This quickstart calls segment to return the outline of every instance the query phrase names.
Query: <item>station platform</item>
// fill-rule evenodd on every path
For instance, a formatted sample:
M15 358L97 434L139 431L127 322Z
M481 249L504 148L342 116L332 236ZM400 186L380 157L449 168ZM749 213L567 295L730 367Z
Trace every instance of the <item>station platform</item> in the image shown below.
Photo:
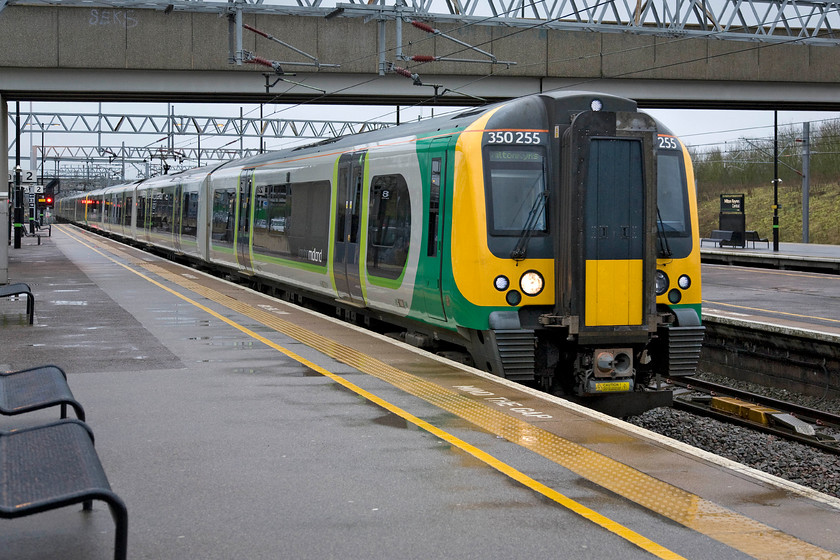
M703 272L703 321L747 326L772 332L840 344L840 310L835 303L840 296L840 279L829 275L840 273L840 246L796 243L780 243L780 250L775 253L772 249L702 248Z
M0 371L53 363L66 369L74 395L84 405L99 454L114 491L126 502L129 514L128 558L182 559L535 558L633 559L638 558L741 559L840 558L840 500L753 470L548 395L427 354L400 343L63 224L39 245L27 237L21 249L10 249L9 281L29 283L36 297L34 325L29 326L23 301L0 299ZM93 513L72 507L14 520L0 520L0 558L98 559L112 557L114 526L106 506L95 502ZM53 420L57 409L0 419L1 429Z
M773 251L773 245L772 240L765 245L754 246L750 244L746 247L721 247L701 246L701 256L703 263L736 265L771 268L789 270L799 270L826 273L840 274L840 246L836 245L801 243L779 243L779 251Z

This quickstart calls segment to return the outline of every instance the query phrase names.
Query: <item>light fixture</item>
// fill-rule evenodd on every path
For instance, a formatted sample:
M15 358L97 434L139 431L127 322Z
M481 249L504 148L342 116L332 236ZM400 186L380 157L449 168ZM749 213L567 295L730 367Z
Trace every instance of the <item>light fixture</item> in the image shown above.
M660 270L657 270L655 277L655 291L657 296L663 295L668 289L670 283L667 274Z
M528 270L520 277L520 287L524 293L530 296L536 296L544 289L544 281L542 275L538 272L534 270Z

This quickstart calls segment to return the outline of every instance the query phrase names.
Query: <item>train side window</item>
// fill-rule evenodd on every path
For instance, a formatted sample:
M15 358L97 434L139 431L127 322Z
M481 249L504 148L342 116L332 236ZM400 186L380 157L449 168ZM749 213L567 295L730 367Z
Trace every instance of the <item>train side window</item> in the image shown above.
M260 253L278 256L289 256L290 252L288 243L287 228L291 206L292 189L290 185L284 184L271 184L261 185L257 184L255 198L255 212L253 234L253 242L254 250Z
M255 199L255 214L253 232L253 245L255 254L277 257L321 265L326 265L329 224L329 206L331 194L331 184L327 181L318 181L286 184L277 184L257 185Z
M133 197L128 196L125 197L124 212L123 214L124 218L124 226L131 226L132 222L133 206Z
M235 203L235 190L231 188L223 190L215 190L213 196L213 206L211 235L212 239L215 244L232 246L234 233Z
M197 238L198 201L198 192L184 192L182 197L181 220L181 237Z
M174 187L170 187L162 189L154 194L152 198L152 208L151 213L152 222L151 227L152 231L167 233L171 233L173 229L173 215Z
M138 228L145 229L146 225L146 201L145 190L143 194L139 195L137 198L137 220L136 224Z
M427 252L427 256L433 257L437 255L438 239L438 228L439 206L442 166L442 158L433 158L431 162L429 216L427 241L428 239Z
M410 198L406 181L402 175L375 176L371 182L367 242L367 270L370 275L391 279L397 279L402 275L409 251L411 231L411 211Z
M329 224L330 218L331 185L329 181L312 181L314 182L294 183L290 186L294 194L289 205L290 209L285 226L288 235L290 256L296 260L319 265L326 266L328 255Z
M121 223L121 210L122 206L119 200L119 196L115 193L112 197L112 214L111 218L110 223L116 225Z

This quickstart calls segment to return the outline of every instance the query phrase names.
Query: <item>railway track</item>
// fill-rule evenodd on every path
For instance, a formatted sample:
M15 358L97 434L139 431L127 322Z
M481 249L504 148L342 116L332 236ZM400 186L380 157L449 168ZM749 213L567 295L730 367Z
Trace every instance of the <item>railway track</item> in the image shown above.
M822 411L713 383L693 378L686 378L680 381L671 381L674 388L674 408L736 424L808 445L829 453L840 455L840 416Z

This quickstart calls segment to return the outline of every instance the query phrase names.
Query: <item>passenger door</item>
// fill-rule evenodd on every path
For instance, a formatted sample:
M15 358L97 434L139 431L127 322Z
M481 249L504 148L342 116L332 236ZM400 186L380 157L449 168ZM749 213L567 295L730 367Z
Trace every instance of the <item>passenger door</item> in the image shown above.
M254 169L245 169L241 172L239 184L237 212L237 219L236 250L238 263L243 267L250 271L252 268L250 249L251 231L251 202L253 175Z
M181 243L182 221L182 204L181 206L183 188L181 184L176 184L174 191L174 197L172 203L173 208L172 225L173 229L172 236L174 249L178 252L182 251Z
M364 181L364 166L366 151L343 154L339 159L338 172L335 223L335 245L333 265L334 279L339 298L346 300L358 305L365 305L361 284L360 265L360 247L362 208Z

